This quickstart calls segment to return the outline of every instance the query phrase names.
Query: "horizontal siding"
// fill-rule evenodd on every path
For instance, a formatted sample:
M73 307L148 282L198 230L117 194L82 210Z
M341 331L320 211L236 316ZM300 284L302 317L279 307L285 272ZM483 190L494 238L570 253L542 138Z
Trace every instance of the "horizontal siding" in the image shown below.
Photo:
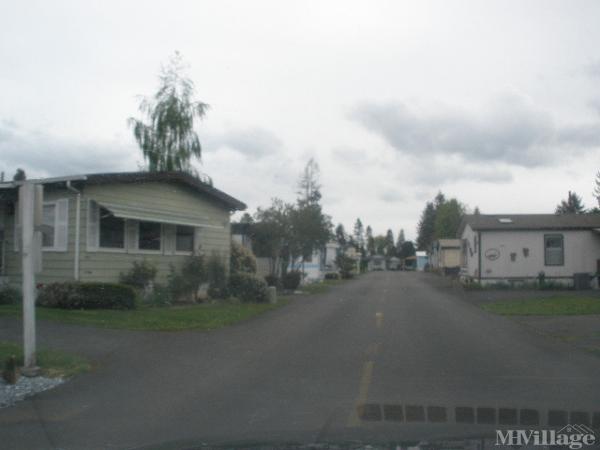
M69 199L68 214L69 220L67 248L67 252L51 251L42 251L42 272L36 275L36 282L41 283L49 283L74 279L75 220L76 214L76 194L66 189L53 189L45 186L44 197L44 202L55 201L61 199ZM5 263L6 265L4 274L12 285L19 285L21 282L21 252L14 252L14 215L7 215L5 218Z
M151 209L159 209L177 215L183 212L197 218L204 220L210 225L225 226L229 223L229 211L200 195L190 188L176 184L157 182L150 182L146 183L132 183L104 185L96 185L86 186L84 190L85 197L94 199L99 202L113 203Z
M148 183L101 185L86 186L82 191L81 200L80 256L80 280L85 281L95 281L114 282L118 281L121 273L127 272L135 261L147 260L155 264L158 269L157 282L165 283L171 263L179 269L187 256L167 254L140 254L129 248L128 253L103 251L91 252L87 251L87 216L88 200L102 201L171 211L176 215L182 212L198 217L219 228L202 228L200 234L200 247L203 254L209 255L215 252L228 262L230 253L230 212L219 205L206 199L187 187L165 183L154 182ZM43 252L43 272L36 277L37 282L44 283L74 280L76 194L66 189L47 189L45 193L45 201L52 201L64 198L69 198L68 252ZM14 216L5 216L5 275L11 284L20 285L21 262L20 253L14 251Z

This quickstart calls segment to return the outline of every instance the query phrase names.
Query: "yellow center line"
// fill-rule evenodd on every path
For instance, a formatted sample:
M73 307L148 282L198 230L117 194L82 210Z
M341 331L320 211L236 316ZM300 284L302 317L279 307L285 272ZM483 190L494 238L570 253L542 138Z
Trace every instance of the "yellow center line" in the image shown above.
M347 423L347 427L353 427L358 426L360 422L358 414L358 408L366 402L371 381L374 364L373 361L366 361L363 366L361 378L359 388L359 393L349 417Z

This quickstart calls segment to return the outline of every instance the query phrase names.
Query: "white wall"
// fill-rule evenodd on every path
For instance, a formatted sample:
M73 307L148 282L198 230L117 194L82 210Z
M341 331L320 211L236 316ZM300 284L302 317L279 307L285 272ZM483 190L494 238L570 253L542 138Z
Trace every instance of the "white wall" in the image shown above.
M463 255L463 260L461 266L461 274L473 278L478 278L478 250L477 233L467 224L461 237L464 242L465 240L466 248L466 255Z
M596 273L596 260L600 258L600 236L589 230L567 230L563 231L545 230L537 231L486 231L481 233L481 248L482 278L536 278L541 270L548 277L559 277L568 278L579 272ZM546 266L544 255L544 234L562 234L564 241L564 266ZM475 251L468 264L469 275L476 277L477 273L476 269L478 255ZM492 260L486 258L485 254L488 249L497 249L500 255L498 259ZM511 261L511 252L516 254L515 261ZM524 248L529 250L528 256L525 256Z

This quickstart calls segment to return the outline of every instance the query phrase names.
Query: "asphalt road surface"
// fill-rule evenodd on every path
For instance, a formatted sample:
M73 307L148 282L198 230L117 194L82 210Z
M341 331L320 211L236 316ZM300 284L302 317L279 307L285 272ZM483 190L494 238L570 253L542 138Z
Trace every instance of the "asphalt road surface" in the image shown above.
M500 426L527 428L573 422L597 425L600 418L600 358L539 336L509 319L487 313L456 295L430 285L427 274L377 271L336 287L326 294L296 297L289 305L243 323L212 332L157 333L102 330L44 322L39 324L39 339L44 345L84 354L94 361L95 369L59 387L0 411L0 449L59 449L170 448L219 443L350 442L402 442L425 438L487 435ZM19 338L17 319L1 319L0 339Z

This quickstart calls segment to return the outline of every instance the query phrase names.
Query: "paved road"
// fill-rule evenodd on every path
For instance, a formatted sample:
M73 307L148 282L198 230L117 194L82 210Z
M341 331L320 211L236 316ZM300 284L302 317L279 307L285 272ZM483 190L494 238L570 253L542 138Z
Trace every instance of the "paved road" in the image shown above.
M96 363L96 369L62 386L0 412L0 447L9 449L48 448L75 449L138 448L166 443L174 444L229 441L300 442L361 440L371 442L441 436L476 435L495 429L497 420L547 423L550 410L550 420L592 420L594 411L600 410L600 359L530 332L508 319L488 314L472 304L429 284L425 273L378 272L344 284L326 294L296 298L290 305L241 324L211 332L158 333L113 331L46 323L40 324L40 340L48 345L90 356ZM14 319L0 321L0 339L18 335ZM573 417L560 418L562 413L574 413Z

